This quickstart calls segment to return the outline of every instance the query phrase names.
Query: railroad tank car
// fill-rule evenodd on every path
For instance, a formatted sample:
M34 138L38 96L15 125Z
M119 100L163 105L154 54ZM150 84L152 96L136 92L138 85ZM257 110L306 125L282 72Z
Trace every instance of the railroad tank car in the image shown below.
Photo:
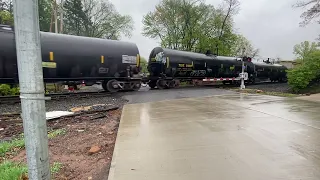
M231 78L238 77L242 70L242 58L222 56L217 56L209 53L205 54L183 51L169 49L165 48L157 47L151 51L149 58L148 67L149 74L148 83L151 88L157 87L160 88L170 88L178 86L181 80L189 80L196 79L201 80L205 78ZM250 60L245 62L245 70L248 74L248 78L247 83L253 83L260 79L269 78L272 80L284 79L285 75L285 67L280 65L275 65L258 63L254 63ZM224 81L224 83L232 83L232 81Z
M217 56L210 54L205 54L183 51L169 49L165 48L157 47L151 51L149 58L148 66L149 76L149 80L148 84L152 89L156 86L159 88L167 88L174 87L179 85L180 80L188 80L201 79L209 77L233 77L237 76L241 73L242 67L241 59L236 57ZM249 67L248 69L253 69Z
M86 83L88 86L96 83L102 83L103 88L108 91L115 92L121 89L132 89L136 90L140 88L141 84L141 78L139 77L140 61L139 51L136 44L132 43L113 40L77 36L53 33L45 32L40 32L43 72L45 82L62 82L65 84L70 84ZM16 51L14 31L12 27L2 25L0 28L0 83L13 84L18 83L18 75Z
M274 82L275 81L282 82L286 82L287 80L286 72L287 68L287 67L284 66L279 64L273 64L267 61L268 62L253 62L254 73L252 77L253 77L253 82L262 81L270 81Z

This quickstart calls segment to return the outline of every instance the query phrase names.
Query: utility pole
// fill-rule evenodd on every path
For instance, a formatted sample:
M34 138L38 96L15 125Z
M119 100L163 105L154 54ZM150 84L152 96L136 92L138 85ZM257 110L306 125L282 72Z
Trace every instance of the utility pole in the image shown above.
M24 134L28 166L28 178L31 180L49 180L50 177L48 150L48 141L45 108L45 102L42 65L40 35L39 23L38 4L38 0L14 0L14 24L16 48L17 56L19 77L20 93Z

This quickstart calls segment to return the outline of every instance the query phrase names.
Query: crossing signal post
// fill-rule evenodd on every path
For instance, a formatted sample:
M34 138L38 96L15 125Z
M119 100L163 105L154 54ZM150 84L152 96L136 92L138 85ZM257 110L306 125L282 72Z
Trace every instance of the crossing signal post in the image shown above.
M244 68L245 70L244 62L244 58L242 58L242 72L240 76L241 78L241 84L240 89L245 89L244 80Z
M240 75L241 80L241 84L240 89L245 89L245 85L244 82L246 78L246 75L244 71L245 70L245 66L244 62L250 62L253 60L249 57L243 57L242 60L242 71Z

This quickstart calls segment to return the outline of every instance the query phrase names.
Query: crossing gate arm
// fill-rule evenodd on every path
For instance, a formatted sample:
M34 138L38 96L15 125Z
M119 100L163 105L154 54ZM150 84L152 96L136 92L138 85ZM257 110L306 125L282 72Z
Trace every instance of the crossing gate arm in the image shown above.
M238 77L228 78L206 78L201 81L205 82L209 82L222 81L240 81L243 76L244 78L244 80L248 80L248 73L240 73Z

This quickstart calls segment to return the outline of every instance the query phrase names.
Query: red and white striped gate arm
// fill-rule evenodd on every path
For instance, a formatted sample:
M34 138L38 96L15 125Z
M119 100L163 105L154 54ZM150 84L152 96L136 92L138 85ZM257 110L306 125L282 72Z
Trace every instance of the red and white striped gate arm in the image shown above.
M232 78L211 78L213 79L207 78L203 79L204 82L211 81L233 81L238 79L234 77Z

